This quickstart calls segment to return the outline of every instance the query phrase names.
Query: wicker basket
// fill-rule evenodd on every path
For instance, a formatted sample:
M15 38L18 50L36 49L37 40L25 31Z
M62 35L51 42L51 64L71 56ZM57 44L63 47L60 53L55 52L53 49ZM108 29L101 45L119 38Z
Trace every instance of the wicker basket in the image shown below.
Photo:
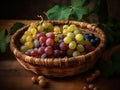
M69 57L59 58L37 58L25 55L24 53L20 52L19 47L20 49L20 45L19 41L24 32L28 29L29 25L26 26L20 29L11 37L10 46L11 50L20 64L27 70L31 71L39 75L43 75L51 77L61 77L72 76L78 74L79 74L88 70L92 68L95 64L98 59L102 53L102 52L104 49L106 42L106 37L103 31L97 27L91 24L86 23L82 22L73 21L55 20L51 20L48 22L50 22L54 25L74 24L83 29L87 29L89 33L90 32L91 32L98 36L100 39L101 40L100 43L95 50L84 55L76 56L77 57L73 57L67 58Z

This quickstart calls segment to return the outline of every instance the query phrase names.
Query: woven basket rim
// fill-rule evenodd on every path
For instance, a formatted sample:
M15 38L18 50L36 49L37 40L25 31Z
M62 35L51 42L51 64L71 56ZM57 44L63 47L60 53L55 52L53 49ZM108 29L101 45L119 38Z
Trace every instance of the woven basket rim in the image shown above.
M79 25L80 27L84 27L90 29L90 30L95 29L92 31L97 31L97 32L99 31L101 35L102 38L99 39L101 39L100 43L95 49L95 50L90 52L83 55L72 57L56 58L38 58L26 55L19 50L15 44L14 40L17 35L21 32L21 30L25 29L29 27L29 25L27 25L22 28L21 28L18 30L16 32L11 38L10 42L10 46L11 50L16 57L19 58L20 58L26 62L32 64L37 65L50 66L54 66L63 67L61 66L65 67L70 65L69 64L70 62L75 63L75 62L81 64L79 63L83 63L87 62L85 60L85 58L97 53L98 56L100 50L101 51L103 49L104 49L106 42L106 36L104 32L99 28L91 24L83 22L76 21L70 20L47 20L48 22L60 24L64 23L65 24L71 24L71 23ZM80 58L83 58L81 62L80 59ZM64 66L62 65L63 63L64 65Z

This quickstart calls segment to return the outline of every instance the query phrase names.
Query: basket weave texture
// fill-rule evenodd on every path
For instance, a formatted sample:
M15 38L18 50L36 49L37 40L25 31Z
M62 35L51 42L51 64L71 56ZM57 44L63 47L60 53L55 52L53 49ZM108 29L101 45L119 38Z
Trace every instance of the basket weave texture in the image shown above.
M91 24L83 22L74 21L54 20L49 20L48 22L52 23L54 25L74 24L83 29L87 29L88 31L93 33L98 37L101 39L100 43L95 50L84 55L82 55L74 57L54 58L37 58L30 56L25 55L25 54L20 51L20 43L19 41L24 32L28 29L29 25L26 26L20 29L11 37L10 46L11 50L20 64L27 70L31 71L39 75L43 75L51 77L61 77L72 76L78 74L79 74L88 70L92 68L95 64L98 59L101 55L105 47L106 41L106 37L104 32L99 28Z

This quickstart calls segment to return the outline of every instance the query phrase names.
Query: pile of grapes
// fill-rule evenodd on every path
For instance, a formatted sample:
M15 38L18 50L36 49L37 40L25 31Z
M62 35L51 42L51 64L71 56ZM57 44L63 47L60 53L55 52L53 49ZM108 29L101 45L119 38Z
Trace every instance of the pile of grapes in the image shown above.
M56 25L54 25L51 23L44 21L42 23L36 22L30 24L27 31L26 30L20 39L20 41L21 45L20 50L21 51L27 55L35 57L44 58L50 58L54 57L55 58L70 57L76 56L80 55L85 54L92 51L97 47L100 42L100 38L91 33L82 33L81 29L74 24L60 26Z

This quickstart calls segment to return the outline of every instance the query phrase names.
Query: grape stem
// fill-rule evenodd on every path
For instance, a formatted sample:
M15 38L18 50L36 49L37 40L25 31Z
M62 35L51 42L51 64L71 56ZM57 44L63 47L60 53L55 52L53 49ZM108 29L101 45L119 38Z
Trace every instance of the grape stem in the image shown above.
M43 23L44 20L42 16L41 15L37 15L37 17L41 19L39 23L41 23L39 24Z

